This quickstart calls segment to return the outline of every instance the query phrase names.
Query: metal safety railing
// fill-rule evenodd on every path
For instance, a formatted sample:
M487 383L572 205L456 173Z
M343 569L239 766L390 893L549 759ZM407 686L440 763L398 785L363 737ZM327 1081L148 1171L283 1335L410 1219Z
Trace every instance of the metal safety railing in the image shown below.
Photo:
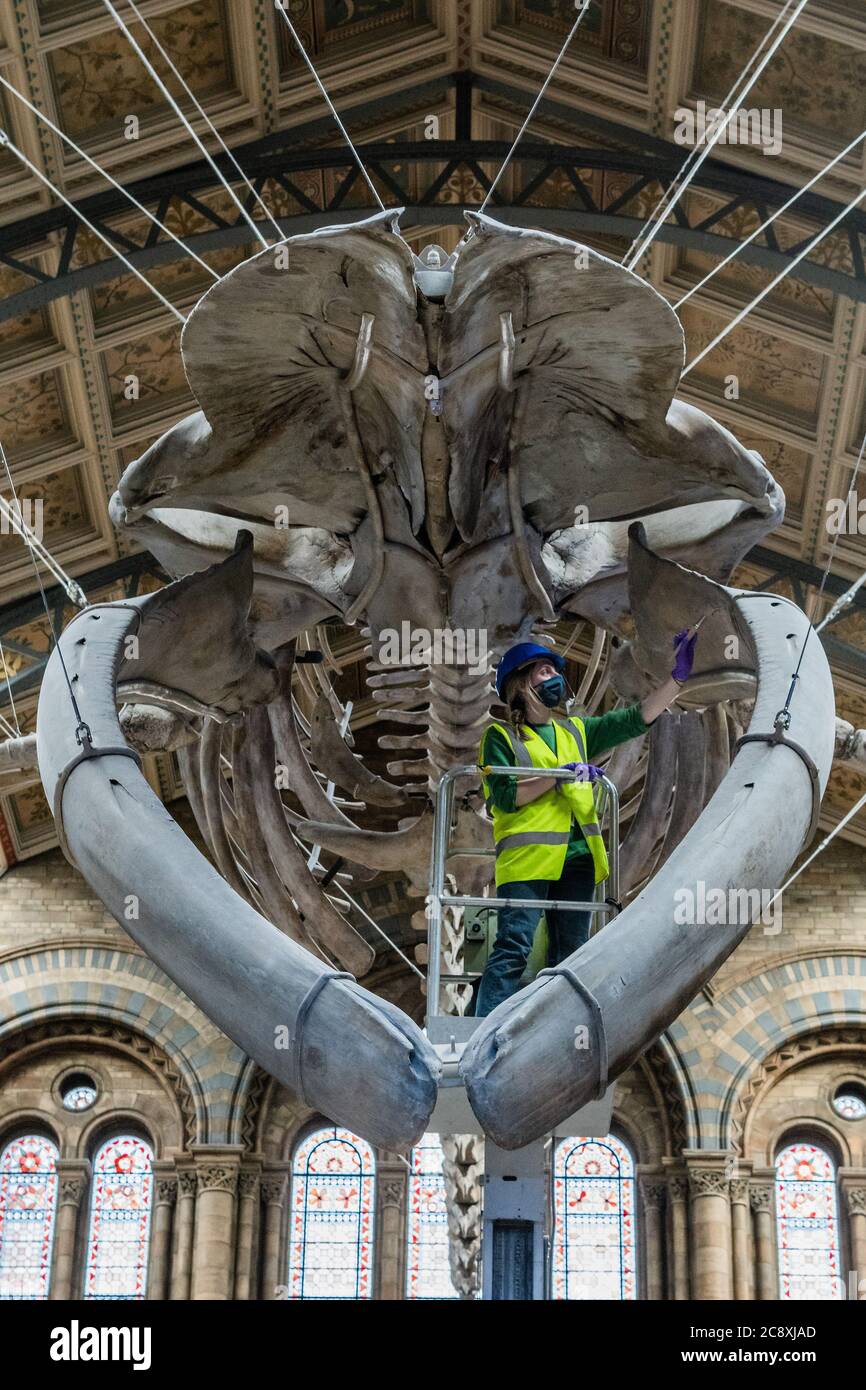
M512 905L550 910L579 911L616 916L620 910L619 817L619 794L615 785L606 775L594 780L603 793L598 799L597 812L599 827L609 808L610 816L609 847L609 876L595 887L596 896L590 903L553 899L510 899L445 893L445 867L447 858L459 856L494 857L496 852L491 839L491 849L449 849L454 805L454 787L457 780L473 776L478 779L479 769L475 764L451 768L441 777L436 791L433 833L433 847L430 891L427 901L428 931L427 1018L440 1016L439 997L442 984L470 984L480 977L481 972L443 975L441 971L442 910L447 907L476 907L494 909ZM501 775L524 777L541 775L559 781L575 781L574 773L565 769L503 766L485 768L484 776Z

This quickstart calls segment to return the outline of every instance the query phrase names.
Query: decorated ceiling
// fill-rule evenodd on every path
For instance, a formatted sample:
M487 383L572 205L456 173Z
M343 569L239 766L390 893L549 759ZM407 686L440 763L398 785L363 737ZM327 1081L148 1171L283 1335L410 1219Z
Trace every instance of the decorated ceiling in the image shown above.
M178 349L179 323L135 277L126 273L69 292L0 322L0 434L20 497L43 506L43 541L66 572L77 578L96 574L88 598L122 596L124 583L104 571L131 558L134 547L113 534L106 503L125 465L193 406ZM768 544L779 561L749 559L736 580L746 586L768 584L799 598L816 618L830 603L809 580L829 557L828 501L845 495L866 425L866 305L792 274L684 382L683 397L707 409L764 457L788 496L787 518ZM575 16L569 0L287 0L291 17L358 144L393 143L392 185L376 180L384 202L396 205L396 185L413 192L417 174L400 147L423 140L429 115L438 117L442 140L457 134L455 73L475 74L470 136L479 142L512 139ZM637 156L650 140L672 142L679 109L722 100L781 7L773 0L597 0L558 71L527 139ZM5 0L0 10L0 75L125 186L197 163L199 152L102 0ZM313 152L339 149L340 137L271 0L140 0L141 13L233 150L285 131L289 147ZM866 126L866 9L861 0L812 0L749 99L758 107L784 111L784 146L776 158L742 145L718 152L731 169L801 187ZM548 215L545 225L621 257L630 241L614 225L578 233L573 218L589 196L608 200L629 189L626 174L587 166L574 180L560 170L541 180L525 200L525 216ZM36 169L73 202L107 187L91 167L5 89L0 89L0 125ZM691 359L773 278L770 269L736 259L680 310ZM434 239L452 248L462 231L461 206L480 204L495 163L467 160L443 176L429 220L416 216L409 238L418 249ZM0 773L1 834L8 858L32 854L55 841L40 789ZM866 616L859 607L832 628L838 713L861 727L866 717ZM721 254L693 242L657 241L639 269L674 304L720 262ZM349 166L311 162L290 183L267 182L261 196L276 217L296 217L337 197ZM37 217L57 201L37 174L0 146L0 227ZM57 231L38 232L0 267L0 304L57 269L63 248ZM177 236L193 237L234 213L225 190L210 188L190 202L167 198L160 211ZM178 257L147 272L154 286L185 314L211 281L203 266ZM20 604L37 593L31 561L17 536L0 533L0 606ZM46 650L48 624L35 610L3 639L8 672L24 671ZM818 192L842 205L866 185L866 155L859 145L818 185ZM114 3L198 131L206 128L125 0ZM829 827L864 789L861 778L837 766L821 823ZM850 582L866 567L866 541L855 533L837 539L832 574ZM205 263L221 274L256 249L254 236L201 251ZM682 201L692 226L714 216L724 199L697 181ZM780 248L796 245L822 226L794 209L774 229ZM841 234L827 239L811 258L852 275L856 257ZM713 229L741 240L758 225L755 207L744 202ZM85 232L76 241L70 271L96 264L106 256L100 238ZM146 220L132 208L110 224L137 245L146 237ZM649 181L624 210L645 217L661 194L658 181ZM153 784L167 797L179 790L170 759L152 765ZM14 712L23 730L34 726L36 691L28 692ZM369 194L358 180L345 193L344 209L370 206ZM518 176L516 168L501 184L506 203ZM866 821L849 832L866 844ZM142 572L138 588L161 582Z

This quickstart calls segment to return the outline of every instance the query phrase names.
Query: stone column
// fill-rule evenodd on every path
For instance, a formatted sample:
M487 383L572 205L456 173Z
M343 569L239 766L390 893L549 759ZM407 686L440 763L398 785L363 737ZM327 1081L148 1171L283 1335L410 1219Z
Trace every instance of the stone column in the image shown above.
M732 1233L734 1300L751 1301L754 1296L753 1274L754 1264L751 1243L751 1223L749 1203L749 1181L746 1176L732 1180L730 1189Z
M778 1277L775 1211L775 1171L772 1176L754 1174L750 1183L749 1194L753 1220L755 1277L755 1298L759 1301L778 1301Z
M238 1199L238 1228L234 1294L235 1300L249 1300L251 1295L256 1208L258 1204L261 1176L259 1166L249 1166L242 1169L239 1176Z
M671 1218L671 1229L670 1266L672 1274L671 1284L672 1298L678 1301L688 1301L690 1297L690 1270L688 1228L688 1210L687 1206L688 1184L685 1175L669 1175L667 1187L668 1207Z
M262 1277L261 1299L267 1301L284 1299L287 1295L285 1291L289 1281L288 1261L285 1268L281 1264L281 1240L287 1189L288 1169L268 1169L263 1172L261 1182L261 1194L264 1205Z
M388 1155L384 1155L377 1170L377 1257L378 1277L374 1284L374 1296L384 1300L399 1300L405 1298L406 1260L407 1180L408 1172L404 1165L387 1162Z
M244 1151L241 1146L197 1146L193 1148L197 1183L191 1300L230 1300L233 1292L235 1261L234 1257L235 1205L239 1168Z
M842 1176L841 1182L846 1201L850 1231L850 1266L846 1287L846 1291L848 1299L866 1300L866 1184L861 1176L854 1178Z
M194 1169L179 1168L177 1173L178 1185L177 1213L175 1222L170 1295L171 1300L189 1300L190 1295L197 1181Z
M690 1211L693 1242L692 1295L695 1300L731 1300L733 1292L731 1237L731 1217L729 1200L730 1156L722 1153L692 1151L686 1156L691 1206Z
M58 1186L58 1206L56 1218L49 1295L50 1300L81 1299L82 1289L73 1289L79 1209L91 1176L91 1164L85 1160L60 1160L57 1164Z
M177 1176L171 1170L171 1163L155 1163L154 1168L154 1206L151 1230L150 1251L146 1299L162 1301L167 1298L167 1286L170 1270L170 1260L172 1217L177 1195Z
M644 1214L644 1237L643 1244L646 1254L646 1278L645 1299L654 1301L663 1300L663 1271L664 1267L663 1250L663 1208L666 1185L657 1176L641 1175L639 1182Z

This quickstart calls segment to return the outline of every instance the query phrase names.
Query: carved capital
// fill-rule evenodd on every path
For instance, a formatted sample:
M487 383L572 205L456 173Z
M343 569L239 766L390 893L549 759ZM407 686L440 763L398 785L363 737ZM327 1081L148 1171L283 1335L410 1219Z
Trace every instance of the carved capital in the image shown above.
M663 1204L666 1188L666 1184L654 1178L646 1178L640 1177L640 1191L644 1206L648 1210L659 1210Z
M866 1215L866 1187L846 1187L845 1189L849 1213L852 1215Z
M177 1196L178 1186L178 1180L176 1176L168 1176L164 1177L158 1177L156 1181L156 1201L158 1205L174 1205Z
M705 1196L718 1196L727 1198L729 1194L730 1179L724 1169L699 1168L690 1170L688 1176L690 1194L693 1199Z
M207 1191L221 1191L228 1192L234 1195L237 1189L238 1171L235 1166L217 1163L199 1165L196 1170L199 1195Z
M261 1190L263 1201L269 1205L282 1203L285 1197L287 1182L287 1174L270 1174L262 1174L261 1183Z
M85 1176L80 1174L61 1175L59 1181L59 1204L78 1206L85 1191Z
M197 1177L195 1171L184 1170L180 1170L177 1175L179 1194L181 1198L194 1198L197 1190Z
M404 1180L398 1177L386 1180L379 1186L379 1199L382 1206L393 1206L401 1209L406 1199L406 1185Z
M748 1179L735 1179L731 1181L730 1189L731 1203L735 1204L748 1205L750 1186Z
M688 1193L688 1185L685 1176L675 1176L668 1179L668 1191L669 1199L673 1202L682 1202L686 1200Z
M767 1184L756 1187L753 1183L749 1191L749 1198L752 1211L757 1214L763 1212L770 1213L773 1208L773 1199L774 1195L773 1188Z
M238 1194L240 1199L248 1199L255 1198L258 1193L260 1181L260 1175L257 1171L247 1170L242 1170L239 1175L238 1188Z

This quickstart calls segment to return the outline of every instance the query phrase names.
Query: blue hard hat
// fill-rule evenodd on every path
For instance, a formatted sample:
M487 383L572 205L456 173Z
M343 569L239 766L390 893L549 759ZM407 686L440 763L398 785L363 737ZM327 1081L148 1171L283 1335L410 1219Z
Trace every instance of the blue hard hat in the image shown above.
M495 679L496 689L500 698L504 698L504 687L508 677L521 667L534 661L543 660L550 661L561 673L565 668L565 659L549 648L529 641L515 645L506 651L497 665Z

